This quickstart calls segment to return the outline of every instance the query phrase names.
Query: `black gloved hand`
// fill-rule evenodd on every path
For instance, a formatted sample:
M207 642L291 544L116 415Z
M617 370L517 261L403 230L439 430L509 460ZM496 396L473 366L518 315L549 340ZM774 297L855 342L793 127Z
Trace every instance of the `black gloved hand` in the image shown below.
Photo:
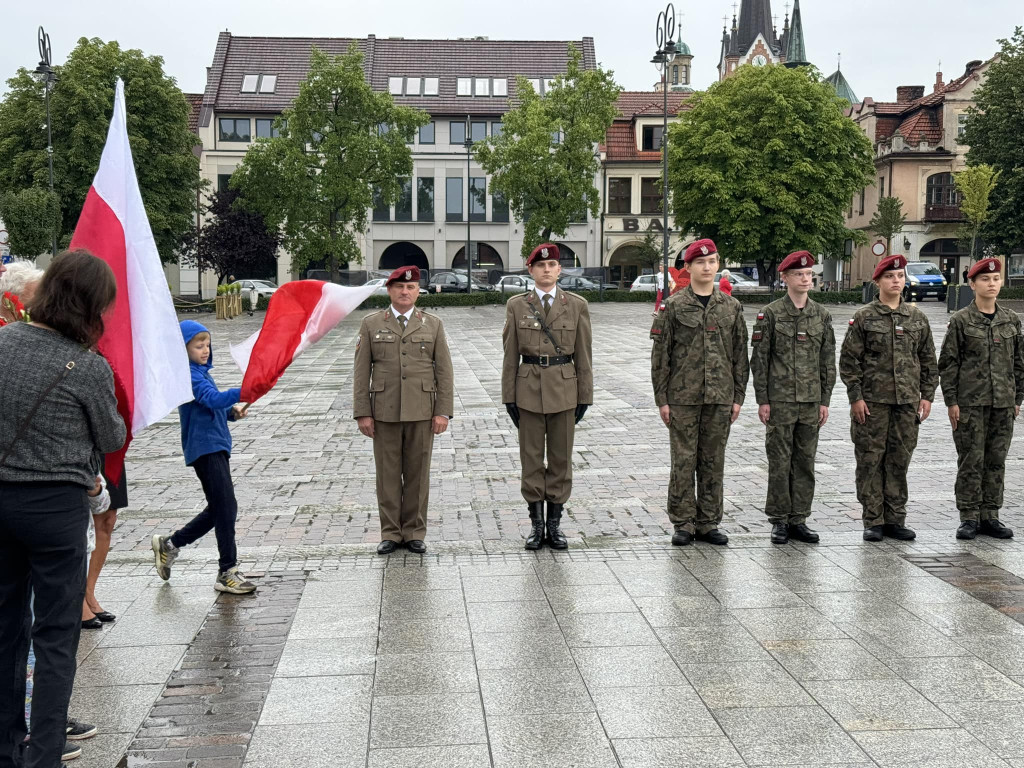
M520 417L519 409L515 403L505 403L506 409L516 429L519 429Z
M589 408L589 404L577 404L575 411L575 424L578 425L583 418Z

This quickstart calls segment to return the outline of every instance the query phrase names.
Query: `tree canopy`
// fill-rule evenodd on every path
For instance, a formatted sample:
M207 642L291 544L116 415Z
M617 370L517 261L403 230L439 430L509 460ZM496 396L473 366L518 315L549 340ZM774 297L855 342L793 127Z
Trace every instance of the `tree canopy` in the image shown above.
M232 177L231 186L242 191L242 205L261 214L269 227L281 230L282 244L291 254L293 270L300 272L312 263L329 262L332 279L337 279L342 264L361 261L358 238L367 226L367 213L376 201L387 206L395 202L414 169L409 145L418 127L429 122L426 112L395 105L390 94L375 92L365 79L362 53L353 45L346 54L334 57L314 48L311 55L309 74L292 106L274 123L281 135L256 141Z
M585 221L586 212L597 218L600 210L600 192L594 184L601 164L596 148L602 142L616 115L616 101L621 88L614 83L613 72L599 68L591 70L582 68L580 52L570 44L567 70L549 82L543 96L537 94L529 81L521 77L517 81L518 104L504 115L502 133L475 144L475 157L490 178L492 190L502 196L517 219L524 222L523 258L536 246L554 236L564 237L571 222Z
M893 197L884 197L879 200L877 209L867 227L880 237L884 238L886 242L886 255L890 255L892 238L902 230L907 217L902 210L903 201L899 198Z
M693 106L669 129L669 176L675 220L679 230L714 239L725 260L731 263L756 262L762 281L771 281L776 264L791 251L806 249L815 253L832 252L853 234L845 226L843 213L855 193L873 182L872 144L855 123L843 115L847 104L811 69L779 66L746 66L692 99Z
M960 208L967 221L961 233L960 240L969 242L972 260L977 254L977 246L983 230L990 217L991 211L991 197L998 184L1001 172L987 164L980 164L966 169L954 175L955 184L961 195Z
M1024 252L1024 136L1021 129L1024 124L1024 96L1021 88L1024 83L1024 27L1017 27L1011 39L1000 40L1001 50L986 72L985 79L975 93L975 107L969 113L964 133L960 141L970 147L967 157L969 165L989 165L1001 173L991 195L991 213L981 232L987 242L1003 253Z
M29 187L18 192L10 191L0 194L0 216L8 230L10 253L23 258L32 258L51 249L52 236L59 224L60 211L56 194L51 194L48 189L39 187Z
M140 189L160 255L165 262L175 260L182 237L194 226L197 191L200 185L199 162L193 151L199 140L188 127L189 105L173 79L164 74L162 57L144 55L141 50L122 50L117 42L81 38L63 65L53 67L57 76L50 95L55 185L60 217L58 239L64 246L69 242L99 163L113 109L116 77L124 80L128 131ZM8 83L9 91L0 103L0 188L16 193L48 186L44 94L43 85L24 67ZM12 240L19 236L11 229Z

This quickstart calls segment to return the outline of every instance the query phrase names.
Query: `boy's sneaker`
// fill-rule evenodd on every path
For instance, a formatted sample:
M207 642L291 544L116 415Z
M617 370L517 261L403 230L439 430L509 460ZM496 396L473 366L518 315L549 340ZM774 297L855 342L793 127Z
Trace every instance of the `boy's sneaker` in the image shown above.
M171 544L171 536L163 536L156 534L152 537L151 543L154 554L155 567L161 579L165 580L169 580L171 573L171 566L179 553L179 549Z
M81 756L82 752L82 748L67 741L65 741L61 759L64 761L68 761L73 760Z
M237 567L235 567L219 574L215 583L215 588L217 591L235 594L247 594L257 591L257 586L246 578L244 574L239 571Z
M78 721L73 718L68 718L66 729L66 738L69 740L82 740L91 738L97 734L98 730L96 726Z

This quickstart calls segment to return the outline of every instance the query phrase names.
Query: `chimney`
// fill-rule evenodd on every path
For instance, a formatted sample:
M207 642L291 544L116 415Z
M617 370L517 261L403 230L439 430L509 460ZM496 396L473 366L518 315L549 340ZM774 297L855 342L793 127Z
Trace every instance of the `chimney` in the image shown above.
M934 86L933 93L936 93L942 90L945 86L943 79L943 73L940 71L936 73L936 81Z
M925 86L899 86L897 89L897 103L903 104L912 102L923 97L925 90Z

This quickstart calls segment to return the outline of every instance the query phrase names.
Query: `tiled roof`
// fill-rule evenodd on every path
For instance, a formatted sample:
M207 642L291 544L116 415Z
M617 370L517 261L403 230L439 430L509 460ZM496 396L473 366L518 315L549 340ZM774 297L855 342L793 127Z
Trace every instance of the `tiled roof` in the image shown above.
M660 151L642 151L637 148L636 131L636 117L664 117L664 94L660 92L633 92L625 91L620 94L617 105L621 117L612 124L606 135L606 140L601 148L610 162L642 162L661 163L662 155ZM668 92L669 117L673 117L691 108L689 103L692 93Z
M197 132L199 120L200 110L203 98L203 94L197 94L185 93L184 95L189 105L190 111L188 121L189 129L193 132Z
M308 72L311 50L314 46L332 55L344 54L353 43L364 53L366 77L376 91L386 91L390 76L439 77L439 94L435 96L395 96L396 103L422 108L435 115L500 115L508 110L516 94L515 77L549 78L565 71L568 60L568 47L571 42L582 52L584 68L596 68L596 57L593 39L588 37L575 41L517 41L474 39L443 40L385 39L372 36L361 39L335 38L238 37L223 31L219 37L207 81L202 122L208 126L212 110L278 113L290 106ZM508 97L460 97L455 94L457 77L504 77L508 78ZM274 94L240 93L245 74L277 74L277 85Z
M664 94L659 91L622 91L619 95L616 105L620 117L629 118L641 115L648 116L662 116L664 112ZM678 115L680 111L689 107L684 105L693 95L692 93L669 90L668 95L668 116Z
M910 145L918 145L923 142L931 146L936 146L941 142L943 134L941 122L941 109L920 109L912 115L906 118L899 126L897 130Z

